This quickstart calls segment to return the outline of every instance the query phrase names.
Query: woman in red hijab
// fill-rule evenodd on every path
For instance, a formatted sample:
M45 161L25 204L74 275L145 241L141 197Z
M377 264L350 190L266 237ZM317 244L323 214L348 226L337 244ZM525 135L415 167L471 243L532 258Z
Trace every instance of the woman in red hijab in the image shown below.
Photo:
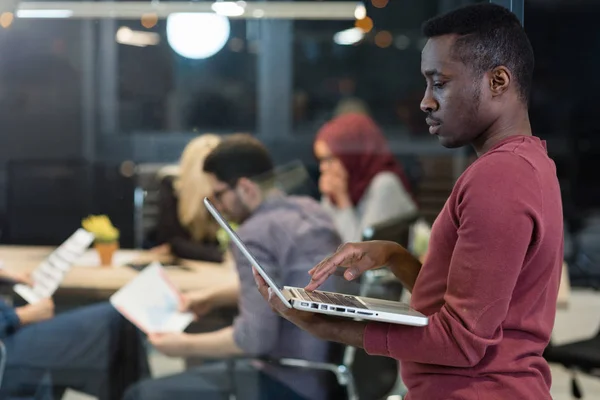
M319 189L323 197L323 203L332 215L343 240L347 242L360 241L365 228L384 221L412 214L418 210L411 192L408 181L401 167L392 154L385 138L373 120L365 114L352 113L338 116L323 126L317 134L314 145L314 152L320 163L321 176L319 182Z

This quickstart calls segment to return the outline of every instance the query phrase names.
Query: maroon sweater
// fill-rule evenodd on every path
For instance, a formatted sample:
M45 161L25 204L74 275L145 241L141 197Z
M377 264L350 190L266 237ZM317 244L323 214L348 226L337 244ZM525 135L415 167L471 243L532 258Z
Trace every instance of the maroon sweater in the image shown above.
M409 391L408 400L486 399L550 400L551 374L542 354L549 341L554 322L563 255L563 226L561 196L554 163L547 155L544 141L529 136L515 136L502 141L472 164L457 181L452 193L433 226L427 261L423 265L413 290L412 306L430 317L429 326L422 328L370 322L365 331L364 345L367 353L394 357L402 361L402 374Z

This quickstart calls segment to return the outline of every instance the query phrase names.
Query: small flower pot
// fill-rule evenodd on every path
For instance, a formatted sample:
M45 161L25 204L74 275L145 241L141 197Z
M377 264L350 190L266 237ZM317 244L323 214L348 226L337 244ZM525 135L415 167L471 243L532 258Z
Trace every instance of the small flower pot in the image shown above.
M119 243L116 241L112 242L97 242L93 245L98 254L100 259L101 266L106 267L112 266L113 257L115 252L119 249Z

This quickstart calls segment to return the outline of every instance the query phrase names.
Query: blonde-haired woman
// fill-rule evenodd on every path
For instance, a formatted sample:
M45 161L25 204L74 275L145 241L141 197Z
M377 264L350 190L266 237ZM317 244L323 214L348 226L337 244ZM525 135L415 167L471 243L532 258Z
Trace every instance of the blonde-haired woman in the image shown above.
M221 140L219 136L211 134L204 134L192 140L184 149L178 167L174 168L167 167L159 172L159 179L161 180L159 200L159 218L155 233L158 246L152 250L159 253L170 253L176 257L188 259L218 262L222 261L223 253L217 240L218 225L209 215L202 202L203 198L212 194L211 187L206 175L203 171L203 164L206 157L218 144Z

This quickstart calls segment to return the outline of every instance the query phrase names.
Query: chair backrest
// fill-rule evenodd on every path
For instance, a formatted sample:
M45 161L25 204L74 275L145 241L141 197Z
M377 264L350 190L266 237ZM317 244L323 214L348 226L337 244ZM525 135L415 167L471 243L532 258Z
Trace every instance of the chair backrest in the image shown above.
M0 339L0 388L1 390L3 378L5 370L6 364L7 355L6 348L3 342Z
M123 168L123 164L95 163L94 170L93 214L105 214L109 216L114 226L118 228L120 232L120 246L124 248L133 248L133 230L134 224L133 217L133 193L135 185L134 178L129 172Z
M355 381L359 399L383 399L392 391L395 386L398 379L399 372L398 361L392 358L368 355L363 349L347 349L346 353L347 359L349 354L352 356L352 360L346 360L350 365ZM403 287L388 269L381 269L379 270L371 271L363 276L361 280L360 295L363 296L395 301L399 301L402 295Z
M364 229L362 234L363 240L381 240L392 241L398 243L407 249L409 245L411 227L419 218L419 213L415 213L410 215L391 219L373 225Z
M392 358L386 357L368 355L363 349L357 349L354 357L354 361L351 368L355 381L359 400L376 400L385 399L394 388L398 379L399 372L398 361Z
M159 210L159 195L160 179L157 173L168 164L141 164L136 167L136 183L134 191L134 240L136 248L142 248L144 243L150 232L157 225Z

